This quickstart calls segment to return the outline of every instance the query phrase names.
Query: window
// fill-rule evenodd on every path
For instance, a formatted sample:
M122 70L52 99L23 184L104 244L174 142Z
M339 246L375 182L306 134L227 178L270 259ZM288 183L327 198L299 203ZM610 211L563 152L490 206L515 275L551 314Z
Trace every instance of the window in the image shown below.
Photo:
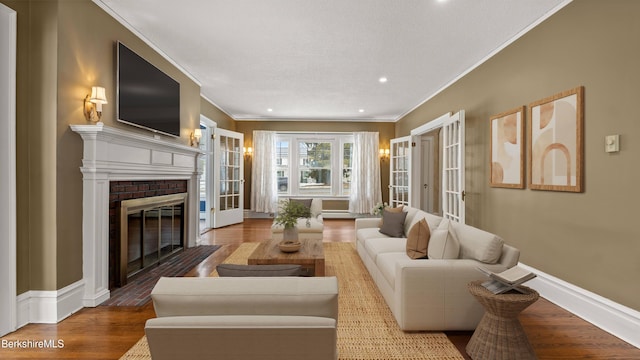
M351 160L353 145L353 136L349 134L317 134L278 134L276 142L276 167L278 187L278 195L284 195L321 196L325 197L338 196L348 196L350 189Z
M342 144L342 195L349 195L351 187L352 160L353 150L353 142L346 142Z
M289 155L290 153L289 148L290 140L278 138L276 142L276 164L277 182L278 194L287 194L289 190Z

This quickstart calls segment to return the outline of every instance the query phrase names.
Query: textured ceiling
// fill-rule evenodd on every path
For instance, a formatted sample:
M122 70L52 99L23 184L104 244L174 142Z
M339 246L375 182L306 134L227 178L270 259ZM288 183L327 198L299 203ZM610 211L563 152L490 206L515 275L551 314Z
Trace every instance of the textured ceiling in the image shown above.
M235 119L294 119L395 121L428 99L534 26L567 4L570 0L317 0L310 1L289 0L94 0L97 4L171 60L201 85L201 94ZM381 77L389 79L385 84L378 81Z

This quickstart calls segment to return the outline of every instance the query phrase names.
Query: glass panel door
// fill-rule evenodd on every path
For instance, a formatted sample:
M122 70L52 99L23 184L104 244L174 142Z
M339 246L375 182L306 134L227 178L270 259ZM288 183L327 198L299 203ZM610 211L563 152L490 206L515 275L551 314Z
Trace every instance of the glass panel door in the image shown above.
M394 207L402 205L410 205L411 173L411 136L391 140L390 163L389 206Z
M214 177L217 184L214 188L216 189L215 200L216 204L214 212L214 222L213 227L220 227L242 222L244 208L243 204L244 198L243 194L244 186L243 142L243 134L221 129L215 129L216 133L214 144L217 151L217 155L214 160Z
M464 116L464 111L461 111L453 115L443 123L443 175L442 183L443 189L443 217L465 224L464 185Z

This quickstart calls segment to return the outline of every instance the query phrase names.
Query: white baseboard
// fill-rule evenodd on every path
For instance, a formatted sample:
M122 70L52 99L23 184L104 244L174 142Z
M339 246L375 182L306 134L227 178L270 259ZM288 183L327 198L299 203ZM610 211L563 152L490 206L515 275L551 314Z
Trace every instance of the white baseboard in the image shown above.
M17 309L18 311L17 318L18 328L30 323L40 323L55 324L83 308L84 282L81 280L59 290L53 291L36 291L32 290L17 296Z
M244 210L244 218L271 218L271 220L274 216L274 214L272 213L265 213L257 212L250 210Z
M640 347L640 312L624 306L601 296L576 286L524 264L518 265L534 273L538 276L525 284L538 291L542 297L567 310L581 318L636 347Z
M323 210L322 215L324 219L354 219L359 216L358 215L351 213L347 211L335 210Z
M323 210L322 215L324 219L353 219L361 217L373 217L369 214L354 214L347 211L339 210ZM244 218L273 218L275 214L271 213L259 213L249 210L244 210Z

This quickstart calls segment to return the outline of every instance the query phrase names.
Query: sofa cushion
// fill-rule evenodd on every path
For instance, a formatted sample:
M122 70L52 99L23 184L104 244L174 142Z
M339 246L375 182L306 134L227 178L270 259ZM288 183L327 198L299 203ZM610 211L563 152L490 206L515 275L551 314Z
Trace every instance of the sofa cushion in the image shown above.
M321 223L322 221L322 215L321 217L322 211L322 199L318 198L313 198L313 199L310 206L311 217L318 219Z
M460 243L450 220L444 219L440 224L437 229L432 232L428 248L428 255L429 259L454 259L458 258L460 247Z
M361 228L363 229L358 229L356 233L356 237L359 241L363 242L373 238L382 238L387 236L385 235L380 233L378 228Z
M407 217L405 220L405 233L407 234L413 226L424 218L429 226L430 230L436 230L443 218L441 217L418 209L406 207L407 211Z
M387 253L392 252L398 252L405 253L406 245L406 238L386 238L378 237L374 238L366 239L364 243L364 247L368 254L371 259L375 262L379 254Z
M379 231L383 234L393 237L404 237L404 224L407 213L403 212L396 213L385 210L383 212L383 223Z
M465 224L454 223L453 226L460 242L460 258L467 259L473 259L485 263L494 264L500 259L504 242L503 239L496 235Z
M419 214L424 212L416 208L410 207L408 206L404 208L406 213L407 213L405 220L404 229L405 234L409 234L408 233L413 225L423 217Z
M378 255L376 262L378 269L383 276L392 288L395 288L396 272L396 264L402 261L409 260L405 252L386 252Z
M251 277L287 276L299 276L301 271L301 265L288 264L278 265L252 265L230 264L221 264L216 267L219 276L223 277L227 276L244 277L250 276Z
M425 258L427 255L428 244L431 233L428 225L426 219L422 218L420 221L413 225L407 235L406 248L406 253L410 258L415 259Z

